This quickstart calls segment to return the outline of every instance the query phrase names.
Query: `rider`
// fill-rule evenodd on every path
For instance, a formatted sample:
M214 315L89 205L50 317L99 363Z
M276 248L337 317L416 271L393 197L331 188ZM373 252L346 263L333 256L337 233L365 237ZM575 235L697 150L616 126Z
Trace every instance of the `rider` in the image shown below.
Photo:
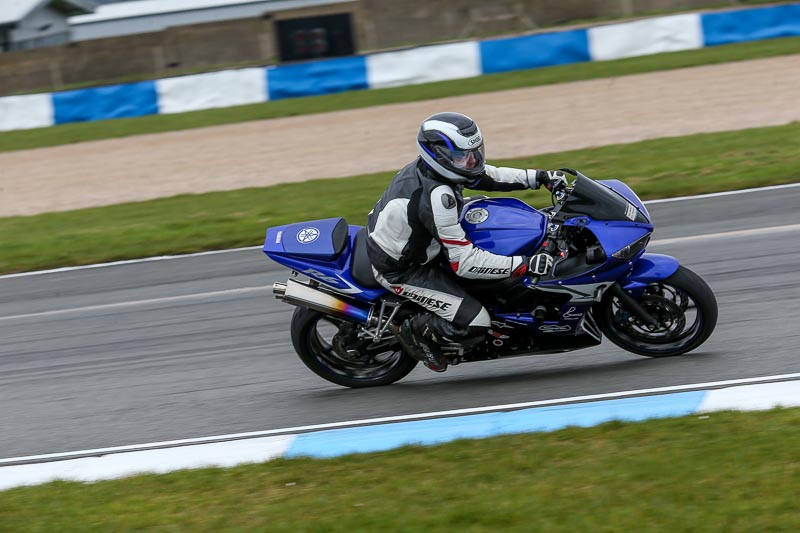
M417 136L419 157L400 170L368 216L368 253L376 279L386 288L417 303L431 312L416 315L402 323L399 338L405 349L431 369L440 372L446 370L448 364L438 344L482 337L490 324L490 316L477 299L467 293L436 259L443 253L455 276L473 279L501 279L529 274L540 276L550 271L554 261L549 254L542 252L531 257L498 255L476 247L469 241L458 221L464 203L462 188L490 191L537 189L543 184L549 189L567 184L562 172L498 167L485 164L483 136L476 123L471 118L458 113L446 112L433 115L423 121Z

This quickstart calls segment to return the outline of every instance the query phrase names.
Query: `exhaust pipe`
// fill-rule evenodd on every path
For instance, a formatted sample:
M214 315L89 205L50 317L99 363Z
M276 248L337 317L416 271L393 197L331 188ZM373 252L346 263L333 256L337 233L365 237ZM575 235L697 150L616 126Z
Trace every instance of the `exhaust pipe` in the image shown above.
M273 284L273 292L276 298L292 305L304 307L327 314L365 324L370 323L372 316L372 308L352 301L346 301L331 294L293 280L288 280L286 284L277 282Z
M273 292L275 297L279 300L283 300L287 289L287 285L283 283L275 282L273 285Z

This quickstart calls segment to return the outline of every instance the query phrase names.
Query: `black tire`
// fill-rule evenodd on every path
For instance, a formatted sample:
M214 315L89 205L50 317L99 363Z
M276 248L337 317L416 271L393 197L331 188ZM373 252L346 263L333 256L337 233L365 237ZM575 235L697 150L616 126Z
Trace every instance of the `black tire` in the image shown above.
M343 358L331 349L330 342L320 330L321 323L327 323L328 333L335 331L343 322L319 312L297 306L291 321L291 339L296 352L305 365L319 376L333 383L347 387L358 388L388 385L401 379L410 373L419 362L403 352L399 345L391 345L387 351L378 354L369 361L359 361ZM377 358L388 353L387 357Z
M609 291L595 309L595 317L602 332L611 342L628 351L648 357L667 357L681 355L697 348L710 336L716 326L718 309L715 296L703 279L687 268L681 266L675 273L664 281L649 285L638 302L659 321L659 328L648 328L621 306L619 300Z

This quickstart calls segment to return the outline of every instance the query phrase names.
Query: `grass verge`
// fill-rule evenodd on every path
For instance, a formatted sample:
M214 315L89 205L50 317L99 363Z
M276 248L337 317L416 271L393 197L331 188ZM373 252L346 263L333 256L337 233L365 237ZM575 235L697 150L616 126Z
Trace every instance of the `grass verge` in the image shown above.
M329 95L281 100L251 105L167 115L159 115L85 123L66 124L54 127L0 133L0 152L35 148L102 139L179 130L248 121L317 113L494 91L589 79L610 77L703 65L800 53L800 37L791 37L706 48L698 50L658 54L605 62L593 62L483 76L465 80L456 80L386 89L355 91Z
M724 413L633 423L614 422L591 428L569 428L556 432L459 441L433 447L408 447L385 452L323 460L291 459L225 469L209 469L142 476L87 485L63 482L0 492L0 525L8 531L110 531L147 530L208 531L635 531L800 531L800 505L797 500L797 483L800 475L800 409L752 413Z
M344 216L352 224L364 224L367 214L394 174L387 172L348 178L322 180L232 191L180 196L149 201L23 217L0 218L3 251L0 257L0 272L5 273L167 254L184 253L261 244L266 227L305 220ZM625 181L644 199L696 194L793 182L798 181L800 122L784 126L669 138L512 160L492 162L524 168L543 168L574 167L597 179L617 178ZM543 192L525 191L516 196L540 206L550 201Z

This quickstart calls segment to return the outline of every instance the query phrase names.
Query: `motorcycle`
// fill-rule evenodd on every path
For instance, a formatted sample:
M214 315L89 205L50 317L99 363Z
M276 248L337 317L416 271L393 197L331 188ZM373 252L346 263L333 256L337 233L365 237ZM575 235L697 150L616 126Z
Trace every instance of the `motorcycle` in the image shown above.
M543 248L555 258L551 272L537 280L527 276L490 281L458 280L491 313L491 327L479 342L445 344L442 348L450 365L524 355L567 352L598 345L604 336L622 349L647 357L679 356L698 347L714 332L718 311L715 296L704 280L670 256L645 252L654 228L647 208L629 187L619 180L592 180L575 169L560 169L574 177L573 183L552 191L553 206L538 210L515 198L467 197L460 221L470 241L476 246L502 255L532 255ZM403 320L425 309L387 290L375 280L366 249L367 228L350 225L341 217L268 228L263 250L269 258L292 269L294 279L302 273L308 280L289 279L286 283L273 283L274 296L296 307L291 322L291 339L296 353L309 369L330 382L353 388L392 384L407 375L419 362L404 351L396 335Z

